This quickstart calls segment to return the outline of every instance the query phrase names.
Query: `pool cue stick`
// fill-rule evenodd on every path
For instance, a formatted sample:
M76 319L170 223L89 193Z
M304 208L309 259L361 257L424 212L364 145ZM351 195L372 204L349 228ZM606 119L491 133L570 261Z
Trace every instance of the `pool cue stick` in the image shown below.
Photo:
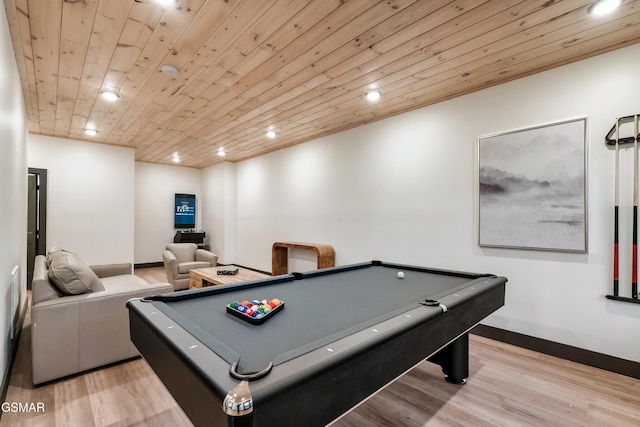
M638 289L637 276L638 272L637 247L637 239L638 191L637 185L638 161L637 155L638 143L637 139L638 131L638 121L637 123L638 116L634 114L634 132L633 136L634 142L634 195L633 218L633 238L632 269L632 298L637 299L638 297Z
M619 208L619 119L616 117L615 134L615 178L614 213L614 255L613 278L613 296L619 296L619 287L618 266L619 262L618 251L618 224L619 214L618 216Z

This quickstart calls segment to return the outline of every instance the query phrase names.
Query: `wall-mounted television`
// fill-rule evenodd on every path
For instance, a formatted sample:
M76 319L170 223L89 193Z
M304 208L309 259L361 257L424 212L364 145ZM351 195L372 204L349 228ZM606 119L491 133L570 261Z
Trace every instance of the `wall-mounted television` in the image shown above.
M175 193L174 214L174 225L176 229L195 229L196 212L196 196L192 194Z

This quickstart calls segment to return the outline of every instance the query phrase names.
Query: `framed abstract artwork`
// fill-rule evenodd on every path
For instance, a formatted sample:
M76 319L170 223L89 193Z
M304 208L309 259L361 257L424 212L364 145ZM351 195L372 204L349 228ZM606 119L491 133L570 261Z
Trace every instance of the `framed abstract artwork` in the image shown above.
M587 187L586 183L587 147L586 140L587 118L573 120L478 138L479 204L479 245L483 247L496 247L575 252L587 252Z

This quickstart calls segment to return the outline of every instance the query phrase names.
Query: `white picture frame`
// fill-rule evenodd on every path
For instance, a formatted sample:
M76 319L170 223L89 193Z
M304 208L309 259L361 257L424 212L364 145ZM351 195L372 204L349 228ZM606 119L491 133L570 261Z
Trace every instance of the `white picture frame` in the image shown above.
M587 118L581 118L482 137L478 138L478 246L583 253L587 252Z

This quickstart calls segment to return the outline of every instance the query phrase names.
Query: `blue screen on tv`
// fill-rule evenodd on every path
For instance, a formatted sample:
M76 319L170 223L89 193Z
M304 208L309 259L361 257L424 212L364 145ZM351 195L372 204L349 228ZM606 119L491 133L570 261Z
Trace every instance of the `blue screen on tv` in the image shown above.
M189 194L175 194L174 215L174 222L175 228L181 229L182 228L195 228L196 200L195 195Z

